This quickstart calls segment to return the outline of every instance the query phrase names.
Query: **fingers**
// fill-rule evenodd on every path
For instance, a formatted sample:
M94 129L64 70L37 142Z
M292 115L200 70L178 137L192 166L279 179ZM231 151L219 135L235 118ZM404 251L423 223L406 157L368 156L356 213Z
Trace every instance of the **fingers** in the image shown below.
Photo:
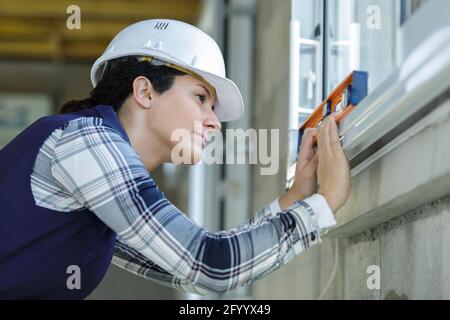
M317 167L319 162L319 158L318 153L315 153L314 158L313 156L312 163L313 163L315 167Z
M317 135L318 134L318 130L315 128L306 128L303 135L302 141L301 148L304 148L308 149L312 148L314 139Z
M331 145L330 145L329 124L329 120L327 117L322 123L318 130L318 148L319 152L324 153L325 151L325 153L329 152Z
M317 151L319 163L325 163L325 157L328 152L327 152L329 149L328 144L328 140L330 139L327 139L325 133L324 135L325 129L323 124L319 127L318 132L318 142Z
M328 117L328 123L327 121L328 127L328 132L331 144L332 145L340 144L339 143L339 137L338 128L336 122L336 118L335 114L333 114Z
M337 150L335 149L338 144L340 148L339 138L339 134L338 127L336 121L336 116L334 113L329 116L323 120L323 123L320 129L321 133L319 136L320 141L319 146L320 148L320 144L324 145L325 149L327 149L332 152Z
M318 141L318 149L317 151L319 160L325 161L324 157L328 158L343 154L343 151L339 139L339 132L338 127L336 121L336 115L334 113L324 119L322 125L316 130L316 134ZM305 141L308 146L313 143L311 140L310 131L307 135L305 130Z
M336 116L333 114L323 120L322 126L319 129L318 135L319 139L318 144L318 152L319 162L317 172L319 187L319 193L323 194L332 208L333 212L337 211L345 202L348 198L351 187L351 177L349 168L349 164L345 156L345 154L339 141L339 132L336 120Z
M299 154L298 153L298 158L301 159L310 159L314 156L315 152L314 147L314 138L317 137L317 129L313 128L306 128L303 136Z

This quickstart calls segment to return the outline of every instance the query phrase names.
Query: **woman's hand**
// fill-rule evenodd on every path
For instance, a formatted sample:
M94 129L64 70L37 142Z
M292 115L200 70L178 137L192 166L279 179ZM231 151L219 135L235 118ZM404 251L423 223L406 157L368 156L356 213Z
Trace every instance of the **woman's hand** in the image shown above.
M284 210L294 203L295 201L302 200L316 193L318 187L317 180L318 155L315 151L313 140L317 136L318 132L317 129L307 128L304 133L299 153L297 157L297 161L294 182L292 186L287 193L280 197L279 202L280 208Z
M318 130L318 156L319 160L317 173L319 182L319 188L318 193L322 195L326 200L334 213L346 203L351 191L351 178L349 164L339 140L338 130L334 113L324 120L322 125Z
M297 194L298 198L302 200L316 193L318 188L317 181L318 155L315 151L313 140L317 137L318 130L314 128L305 129L299 154L298 153L294 182L291 190Z

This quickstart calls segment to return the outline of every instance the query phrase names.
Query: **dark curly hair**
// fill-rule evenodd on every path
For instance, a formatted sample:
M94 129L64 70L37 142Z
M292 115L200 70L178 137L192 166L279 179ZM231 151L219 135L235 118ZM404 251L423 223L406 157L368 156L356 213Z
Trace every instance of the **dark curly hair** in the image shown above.
M91 108L101 104L111 106L117 113L125 101L133 91L133 80L140 76L146 76L152 84L153 88L159 93L163 93L172 87L176 76L186 74L178 70L162 65L156 66L146 61L140 61L134 56L124 58L120 58L109 61L100 80L87 98L80 100L72 100L63 104L58 113L60 114L76 112L80 110Z

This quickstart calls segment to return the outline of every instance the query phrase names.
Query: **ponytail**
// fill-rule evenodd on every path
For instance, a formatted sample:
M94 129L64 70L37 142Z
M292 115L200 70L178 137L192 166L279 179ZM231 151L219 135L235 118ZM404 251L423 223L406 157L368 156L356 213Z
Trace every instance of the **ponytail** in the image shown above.
M58 113L61 114L67 113L71 113L86 109L93 107L91 101L92 101L90 97L80 100L74 100L76 99L67 102L62 105Z

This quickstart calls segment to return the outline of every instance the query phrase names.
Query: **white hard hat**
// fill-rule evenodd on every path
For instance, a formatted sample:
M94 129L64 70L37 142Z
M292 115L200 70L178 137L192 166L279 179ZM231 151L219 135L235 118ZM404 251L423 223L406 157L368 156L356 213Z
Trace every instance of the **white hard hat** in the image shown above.
M226 78L224 60L220 49L215 41L208 35L194 26L180 21L165 19L153 19L139 22L128 26L115 36L101 57L96 60L91 69L91 80L94 88L100 79L107 61L117 58L128 56L137 56L152 57L169 63L190 71L207 81L216 90L217 101L215 105L215 112L220 122L224 122L236 120L240 118L245 110L241 94L234 82Z

